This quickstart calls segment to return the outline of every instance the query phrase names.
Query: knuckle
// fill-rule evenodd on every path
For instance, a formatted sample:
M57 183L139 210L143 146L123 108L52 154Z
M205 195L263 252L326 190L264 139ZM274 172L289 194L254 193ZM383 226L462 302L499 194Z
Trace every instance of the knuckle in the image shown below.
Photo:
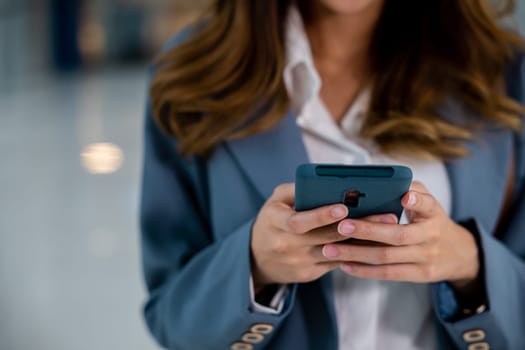
M272 194L270 198L280 200L278 201L287 200L289 197L294 195L294 187L293 185L289 183L284 183L286 184L281 184L275 187Z
M421 232L424 233L424 239L430 246L430 244L434 244L439 241L440 235L439 231L433 226L435 225L431 225L427 226L424 226L421 228Z
M273 201L268 201L261 209L261 211L259 213L259 217L267 219L271 219L274 215L277 208L277 202Z
M331 215L326 211L328 210L322 210L325 208L320 208L313 213L314 214L312 218L313 224L317 227L325 226L328 222L329 215Z
M392 250L388 248L380 248L379 251L379 262L383 264L387 264L391 262L392 260Z
M430 216L432 217L435 216L436 211L437 207L437 202L433 196L429 195L425 195L423 198L426 203L426 207Z
M281 237L279 237L274 240L273 245L273 251L278 254L283 255L287 253L291 250L291 244L289 240L285 238Z
M417 181L413 181L412 184L411 188L417 190L423 190L425 189L422 183L421 182L416 180Z
M435 227L436 227L432 221L430 224L425 230L426 231L428 236L428 240L431 242L436 242L439 240L440 236L439 230L436 229Z
M404 245L408 244L410 236L410 231L408 227L408 225L401 225L398 232L396 240L395 239L397 245Z
M427 249L427 260L430 261L434 261L440 255L440 251L439 248L433 245Z
M278 231L282 231L282 224L281 219L283 215L279 212L279 208L278 203L273 203L260 212L258 220L261 221L262 225L268 229L270 229Z
M278 223L275 216L273 215L267 215L262 221L264 222L266 227L272 230L276 231L280 231L279 226L278 228Z
M296 255L289 255L287 258L287 264L292 267L298 269L296 268L300 268L304 266L304 260L298 256Z
M291 215L287 220L287 225L291 232L292 231L294 233L303 233L303 230L300 218L296 215Z
M275 187L273 192L272 197L279 196L285 193L286 186L285 184L281 184Z

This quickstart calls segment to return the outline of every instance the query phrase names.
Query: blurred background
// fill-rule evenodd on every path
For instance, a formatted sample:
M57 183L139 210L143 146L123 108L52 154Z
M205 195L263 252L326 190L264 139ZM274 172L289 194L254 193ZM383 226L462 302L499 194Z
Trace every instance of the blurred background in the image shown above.
M147 66L159 47L182 26L195 18L209 0L0 0L0 158L4 161L0 166L0 316L0 350L42 350L149 350L158 349L143 323L141 309L145 297L139 255L138 209L142 151L142 125L146 92Z
M194 19L210 0L0 0L0 156L3 162L0 167L0 318L0 350L44 349L61 350L159 349L148 335L142 320L141 307L145 297L139 257L138 207L142 156L142 123L145 100L148 63L164 42L180 28ZM509 22L525 33L525 0L518 0L518 13Z

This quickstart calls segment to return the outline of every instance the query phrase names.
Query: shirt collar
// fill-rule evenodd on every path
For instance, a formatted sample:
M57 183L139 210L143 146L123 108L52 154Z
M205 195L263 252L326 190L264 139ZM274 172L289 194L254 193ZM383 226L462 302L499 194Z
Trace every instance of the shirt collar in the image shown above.
M285 29L286 39L286 61L283 76L285 84L292 107L297 114L301 116L300 125L303 129L308 129L317 134L325 134L318 129L322 126L332 129L336 129L347 138L357 138L362 125L364 115L367 110L370 99L371 87L367 86L360 92L342 119L339 129L329 116L328 112L320 114L316 113L302 113L306 106L317 98L317 102L322 104L319 95L322 82L314 63L311 47L305 31L304 23L300 12L296 6L291 6L288 15ZM318 107L313 110L319 111ZM332 138L333 133L329 133ZM325 124L334 124L329 126Z

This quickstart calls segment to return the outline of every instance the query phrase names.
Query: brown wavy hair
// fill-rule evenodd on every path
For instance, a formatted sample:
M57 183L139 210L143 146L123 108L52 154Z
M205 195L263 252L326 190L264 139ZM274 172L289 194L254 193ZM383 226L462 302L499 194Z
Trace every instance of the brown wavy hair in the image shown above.
M500 27L495 10L484 0L407 0L403 1L386 1L372 38L370 63L373 76L373 88L369 111L361 131L362 137L373 138L384 152L445 160L467 154L463 141L474 138L475 127L488 123L518 131L522 126L523 106L505 96L503 80L506 67L511 63L517 50L523 49L523 42L517 34ZM156 71L151 84L151 100L154 117L161 129L177 138L180 152L185 155L206 155L217 145L224 141L248 136L270 129L283 119L289 107L289 98L282 78L285 61L284 32L288 9L294 0L215 0L187 40L162 55L156 62ZM444 118L439 111L452 99L478 117L467 123ZM514 8L514 1L505 1L505 14Z

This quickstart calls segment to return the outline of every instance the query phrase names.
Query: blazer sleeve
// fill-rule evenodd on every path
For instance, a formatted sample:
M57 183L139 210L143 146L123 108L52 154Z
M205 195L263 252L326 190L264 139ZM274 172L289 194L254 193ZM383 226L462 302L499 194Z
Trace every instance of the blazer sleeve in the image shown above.
M201 175L199 160L195 158L186 159L178 155L175 140L163 134L153 120L148 108L145 124L145 145L142 192L140 216L141 224L141 243L144 274L149 295L144 310L145 320L152 334L161 345L169 349L227 349L237 342L239 349L261 349L269 342L290 311L295 293L290 293L282 312L278 316L251 310L249 285L250 273L250 243L252 220L242 225L221 240L213 241L205 203L205 184Z
M487 311L453 321L460 307L450 286L444 283L440 283L433 286L434 303L438 318L456 347L460 349L465 349L477 343L485 343L492 349L520 350L524 348L523 333L525 329L525 183L525 126L521 134L516 137L518 178L516 185L517 193L515 202L513 219L506 232L497 236L503 237L502 241L498 240L490 232L474 219L470 228L477 235L484 268L485 293L487 297ZM517 52L517 58L507 71L507 84L509 96L525 105L525 53ZM472 336L477 334L480 339L472 341ZM473 349L484 349L483 344Z
M523 349L523 331L525 327L525 263L523 259L497 239L478 223L473 221L476 231L479 236L480 252L483 257L485 289L488 303L485 311L468 317L456 318L457 313L461 311L452 290L443 283L436 284L433 288L435 307L438 312L438 318L457 349L466 349L470 346L479 345L473 349L495 349L518 350Z

